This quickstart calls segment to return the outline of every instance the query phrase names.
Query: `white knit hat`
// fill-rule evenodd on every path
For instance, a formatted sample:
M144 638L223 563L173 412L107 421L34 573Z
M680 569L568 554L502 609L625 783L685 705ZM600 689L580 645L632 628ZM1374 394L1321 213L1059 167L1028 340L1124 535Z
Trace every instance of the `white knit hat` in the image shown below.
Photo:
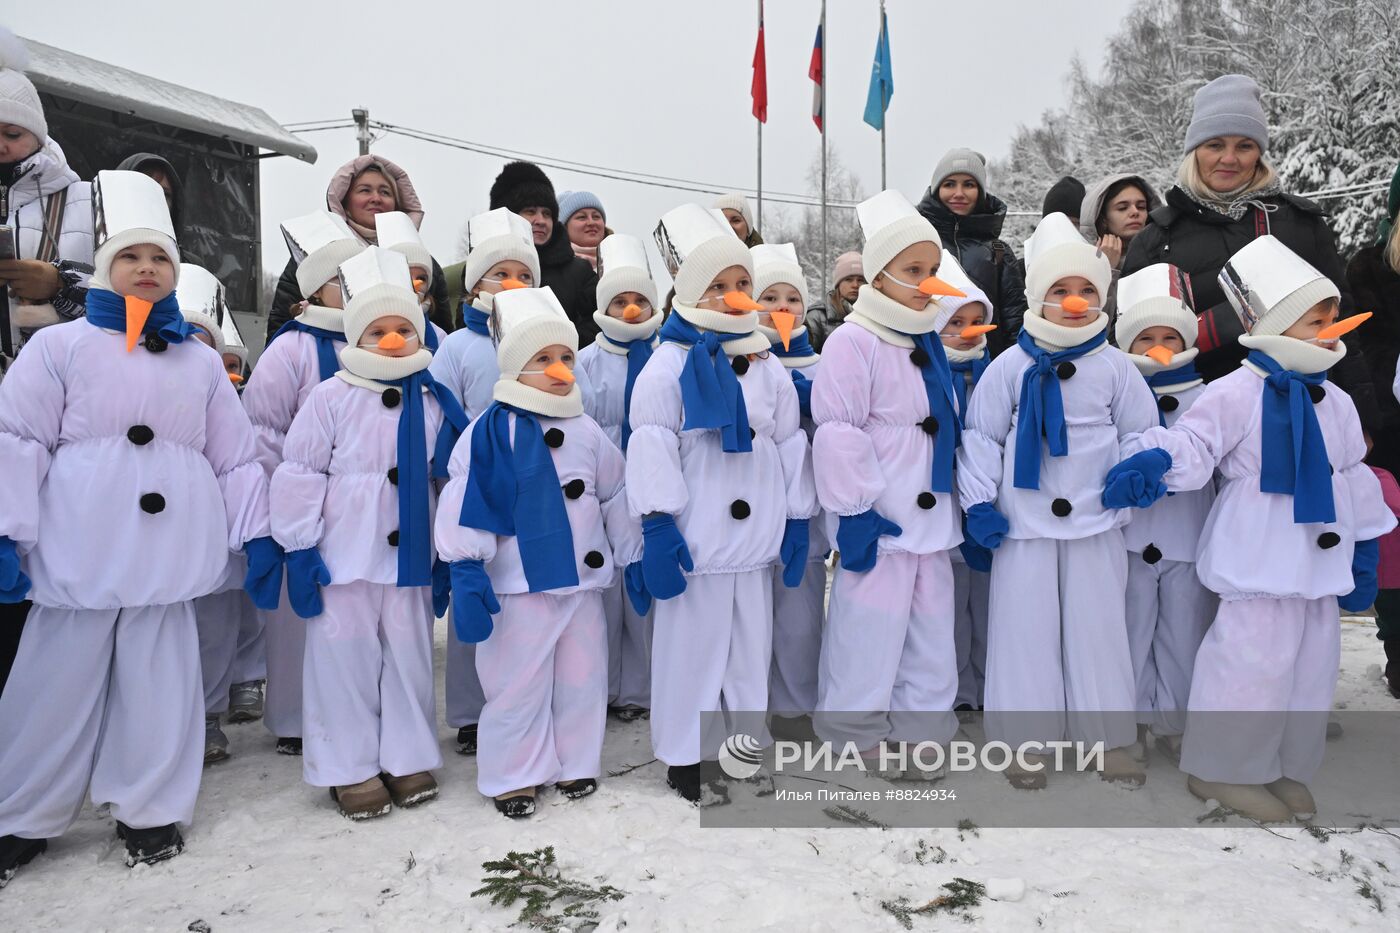
M922 216L901 192L889 188L859 204L855 210L866 242L861 254L865 279L873 284L876 276L902 251L915 243L930 242L942 249L941 239L932 224Z
M376 239L379 246L401 253L405 256L410 266L421 266L431 275L433 267L433 258L423 243L418 228L408 214L400 211L375 214Z
M755 229L753 213L747 198L743 194L736 192L731 192L718 197L712 205L713 209L721 211L728 209L737 211L741 215L751 232ZM731 225L730 232L734 232Z
M365 245L350 228L343 218L326 210L318 210L283 222L280 226L287 246L296 265L296 278L302 296L309 297L335 277L339 266L362 250Z
M703 297L705 290L722 271L733 266L740 266L752 274L752 261L748 248L735 236L732 228L718 209L706 209L697 204L689 203L674 208L663 215L654 233L658 248L674 279L675 298L678 303L692 306Z
M493 314L493 332L498 335L497 359L502 381L514 382L531 358L543 348L553 345L562 345L578 352L578 332L551 288L546 288L506 290L496 295Z
M214 341L215 349L222 354L225 350L224 332L221 323L228 315L223 286L215 276L203 267L192 263L181 263L180 274L180 284L175 295L181 315L185 321L206 331Z
M349 349L357 347L364 332L374 320L387 315L398 315L413 324L421 345L425 338L425 318L413 288L407 260L401 253L378 246L370 246L343 262L338 271L344 303L344 331Z
M0 26L0 122L19 126L38 136L41 146L49 133L42 105L35 87L23 72L29 65L29 53L22 40L11 31Z
M134 171L107 170L98 172L92 183L92 199L94 226L94 271L91 281L93 287L110 289L110 269L112 261L121 250L139 244L152 244L165 251L174 268L175 282L179 282L180 258L174 230L164 192L158 183L148 176Z
M1189 280L1177 267L1166 263L1156 263L1120 279L1117 288L1117 319L1115 327L1115 341L1126 353L1142 331L1150 327L1163 326L1175 329L1183 339L1185 348L1194 347L1198 336L1198 322L1194 312Z
M1249 335L1280 335L1316 304L1327 299L1339 299L1340 293L1335 284L1271 234L1254 239L1231 257L1220 271L1218 281Z
M954 288L964 293L965 297L943 296L936 299L939 309L939 331L951 317L964 307L974 303L981 303L986 310L986 323L992 323L996 312L990 300L983 290L969 277L956 258L950 251L944 254L938 272L938 278Z
M1094 245L1087 243L1075 225L1063 213L1055 212L1044 217L1024 245L1026 268L1025 296L1028 303L1027 314L1043 318L1042 303L1047 293L1058 280L1072 276L1084 277L1098 290L1100 306L1107 301L1112 278L1112 268L1107 258Z
M794 245L790 243L777 244L761 244L750 248L754 269L754 296L756 300L768 288L775 284L786 284L795 288L802 297L805 308L807 296L806 280Z
M503 207L470 218L467 225L468 253L464 269L464 284L467 291L473 290L489 270L500 261L513 260L524 264L534 276L533 286L541 285L540 266L530 223L520 216Z
M645 296L655 310L659 310L658 290L649 270L649 264L644 243L640 238L626 234L611 234L601 241L598 248L598 264L600 275L596 288L597 309L604 312L617 295L627 292L635 292Z

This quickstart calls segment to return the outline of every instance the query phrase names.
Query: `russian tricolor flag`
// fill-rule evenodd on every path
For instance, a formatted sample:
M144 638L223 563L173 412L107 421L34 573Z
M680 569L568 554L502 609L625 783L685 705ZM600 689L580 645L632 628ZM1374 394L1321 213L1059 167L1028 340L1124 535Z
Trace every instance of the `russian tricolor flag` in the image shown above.
M823 121L823 37L822 26L819 24L809 67L809 77L814 83L814 91L812 117L818 129L824 132Z

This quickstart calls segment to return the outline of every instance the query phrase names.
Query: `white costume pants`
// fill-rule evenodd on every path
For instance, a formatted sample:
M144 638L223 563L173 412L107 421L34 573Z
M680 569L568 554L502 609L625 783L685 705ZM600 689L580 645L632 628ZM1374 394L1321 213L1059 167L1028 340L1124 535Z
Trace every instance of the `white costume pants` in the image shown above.
M282 738L297 738L303 736L302 682L307 621L297 616L291 607L284 580L279 607L271 612L263 612L267 678L264 715L264 724L273 735Z
M76 610L34 606L28 618L8 685L0 702L0 833L38 839L60 836L77 817L89 788L94 805L110 804L112 817L136 829L191 823L203 769L203 698L200 680L199 647L192 601L168 605L110 610Z
M454 729L478 723L485 700L476 666L477 645L462 642L456 636L449 610L445 670L445 714L447 724Z
M600 589L567 594L533 593L498 596L502 611L494 617L493 633L476 647L477 668L486 700L479 723L478 784L480 792L491 797L527 787L599 777L606 717L607 665L606 623Z
M1194 563L1164 560L1149 565L1139 553L1129 552L1126 597L1126 618L1136 686L1136 710L1139 723L1150 724L1157 735L1179 735L1184 731L1193 668L1198 648L1217 611L1218 598L1200 583Z
M608 704L619 707L632 706L651 708L651 663L653 616L650 611L644 616L638 615L624 593L621 573L615 584L602 592L608 631Z
M817 707L818 673L824 626L826 594L826 568L823 560L812 560L807 563L803 578L798 587L788 588L783 583L781 565L773 569L773 654L769 682L769 709L779 715L811 714Z
M967 705L976 709L982 707L985 679L990 581L990 573L974 571L963 561L951 561L954 581L954 632L958 669L958 688L955 705Z

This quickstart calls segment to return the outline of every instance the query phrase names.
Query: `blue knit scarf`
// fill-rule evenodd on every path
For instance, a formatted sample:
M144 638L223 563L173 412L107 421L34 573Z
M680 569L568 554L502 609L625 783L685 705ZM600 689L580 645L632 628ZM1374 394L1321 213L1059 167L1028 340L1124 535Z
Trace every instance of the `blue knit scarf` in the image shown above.
M817 355L811 345L808 334L805 329L791 337L788 348L784 348L781 342L774 343L771 352L779 358L803 358Z
M603 335L601 339L616 347L625 350L627 359L627 368L624 392L624 406L621 427L621 449L625 452L628 447L631 432L630 423L630 406L634 384L638 376L652 356L653 348L653 337L649 336L628 341L618 341Z
M1330 523L1336 520L1330 465L1323 435L1307 387L1325 382L1326 372L1304 374L1285 369L1270 356L1259 350L1251 350L1247 360L1267 373L1262 407L1260 488L1261 492L1292 495L1295 524Z
M935 492L951 493L955 452L960 443L962 426L961 417L956 406L956 397L951 373L942 342L936 333L906 334L912 339L916 347L926 355L928 362L920 367L931 414L939 424L935 437L930 489Z
M340 369L340 365L336 343L346 343L346 336L342 333L305 324L294 318L286 323L273 336L273 340L285 333L296 331L305 333L315 338L321 382L331 378Z
M424 311L424 346L431 352L435 353L439 347L439 340L437 332L433 325L430 316Z
M170 344L182 343L193 331L194 327L186 322L180 313L176 296L174 292L154 304L142 329L143 335L155 334ZM124 334L126 329L126 301L125 297L109 290L90 287L87 292L86 317L90 324Z
M469 331L490 338L489 323L489 314L465 302L462 307L462 314L464 325Z
M752 448L745 402L738 379L721 345L749 335L702 331L676 313L672 313L659 331L660 340L691 345L680 378L685 416L684 429L717 429L721 431L722 449L726 452L751 452Z
M1038 346L1028 331L1022 330L1017 344L1033 361L1023 374L1018 406L1013 484L1015 488L1038 490L1040 473L1040 441L1044 436L1051 456L1065 457L1069 451L1060 382L1055 368L1060 364L1080 358L1106 342L1106 333L1102 331L1078 346L1052 353Z
M958 401L958 411L966 418L968 392L976 387L991 360L989 349L984 347L982 355L968 360L949 361L949 368L953 376L952 382ZM971 372L971 386L966 377Z
M574 557L573 537L556 468L535 414L494 401L477 419L472 429L470 469L459 524L504 536L515 536L530 593L574 586L580 583ZM516 417L513 448L510 433L510 414Z
M1147 384L1155 390L1169 386L1190 382L1201 378L1193 360L1178 368L1159 372L1146 377ZM1160 426L1166 426L1165 412L1159 407L1158 414Z

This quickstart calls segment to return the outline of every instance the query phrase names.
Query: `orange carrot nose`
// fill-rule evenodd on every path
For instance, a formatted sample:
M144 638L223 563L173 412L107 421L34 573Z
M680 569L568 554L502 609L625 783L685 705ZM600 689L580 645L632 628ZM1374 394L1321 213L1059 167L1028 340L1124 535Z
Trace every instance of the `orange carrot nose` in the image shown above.
M420 277L416 277L412 279L415 289L420 289L426 284L426 280Z
M406 341L404 337L396 332L391 332L386 334L378 340L377 347L382 350L391 351L396 351L402 349L406 346Z
M929 276L921 281L917 287L920 292L931 297L966 297L965 293L955 288L948 283L934 276Z
M972 325L964 328L959 334L960 339L965 340L972 340L997 329L996 325L985 324L983 325Z
M1174 355L1168 348L1160 345L1156 345L1146 350L1144 355L1156 362L1165 366L1170 365L1173 359Z
M782 342L785 350L790 349L791 336L798 317L791 312L781 311L772 311L769 316Z
M528 288L528 286L516 279L512 278L507 278L501 282L502 289L507 290L513 290L517 289Z
M1072 296L1065 297L1060 303L1063 310L1072 313L1085 313L1089 308L1089 304L1087 300L1080 296Z
M1345 318L1319 331L1316 340L1334 340L1339 338L1355 329L1372 317L1373 312L1366 312Z
M235 385L241 384L244 380L242 375L238 373L228 373L228 377L231 383Z
M729 291L723 297L724 304L732 310L748 312L762 310L762 306L750 296L738 291Z
M631 321L641 316L642 312L639 306L634 303L629 303L623 310L623 319L626 321Z
M126 349L129 353L139 340L143 329L153 307L153 303L134 296L125 296L126 322Z
M543 371L544 374L554 380L571 384L575 382L575 377L571 369L566 364L559 362L548 365Z

